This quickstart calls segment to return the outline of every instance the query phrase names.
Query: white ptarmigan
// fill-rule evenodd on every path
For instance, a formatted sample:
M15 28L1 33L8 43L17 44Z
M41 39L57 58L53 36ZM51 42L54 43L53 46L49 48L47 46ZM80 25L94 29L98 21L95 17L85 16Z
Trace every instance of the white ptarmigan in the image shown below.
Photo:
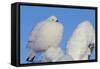
M57 48L59 45L62 38L63 32L63 26L60 22L59 24L57 17L53 16L50 16L50 17L43 21L37 24L33 29L29 36L28 43L28 48L29 48L28 52L28 56L27 61L32 62L35 57L35 54L38 52L45 53L46 51L47 50L52 47ZM56 52L53 52L51 51L52 54ZM50 54L49 52L48 55Z
M85 21L81 23L76 27L76 28L71 37L67 43L66 47L67 51L67 53L72 59L73 60L88 60L94 47L95 47L95 31L92 25L89 21Z

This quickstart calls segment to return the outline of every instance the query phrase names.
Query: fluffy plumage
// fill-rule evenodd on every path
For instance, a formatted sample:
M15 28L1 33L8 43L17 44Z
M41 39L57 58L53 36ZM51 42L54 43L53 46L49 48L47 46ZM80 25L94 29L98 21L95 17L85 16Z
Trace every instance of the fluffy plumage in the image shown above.
M63 25L57 21L59 20L54 16L52 16L43 21L39 23L37 23L39 24L35 26L29 36L28 44L29 52L28 50L29 55L28 53L28 57L27 61L33 61L33 56L34 58L35 54L37 51L40 52L44 53L48 48L54 47L58 47L62 37L63 33ZM51 51L52 55L54 52Z
M94 29L92 25L89 21L85 21L81 23L76 27L76 28L68 42L66 46L67 50L67 54L71 56L73 59L74 60L88 60L90 55L91 55L91 51L93 48L95 44L95 33Z

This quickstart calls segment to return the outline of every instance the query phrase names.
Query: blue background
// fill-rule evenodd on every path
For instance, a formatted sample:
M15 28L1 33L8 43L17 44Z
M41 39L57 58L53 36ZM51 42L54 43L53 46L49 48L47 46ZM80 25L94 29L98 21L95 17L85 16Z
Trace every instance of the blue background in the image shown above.
M95 10L82 9L68 8L61 8L51 7L47 7L31 6L27 6L23 5L25 6L20 6L20 38L21 36L20 41L20 63L23 64L27 63L26 59L27 57L28 49L27 45L28 41L28 36L30 32L31 32L33 27L40 22L44 20L53 15L57 17L60 23L61 22L64 26L64 33L62 41L60 45L60 46L63 50L65 54L65 49L66 43L70 37L71 37L72 33L79 23L85 20L89 20L92 24L94 28L95 26ZM38 62L41 58L41 56L42 58L41 53L37 53L34 62ZM91 59L95 59L95 51L93 51L91 57Z

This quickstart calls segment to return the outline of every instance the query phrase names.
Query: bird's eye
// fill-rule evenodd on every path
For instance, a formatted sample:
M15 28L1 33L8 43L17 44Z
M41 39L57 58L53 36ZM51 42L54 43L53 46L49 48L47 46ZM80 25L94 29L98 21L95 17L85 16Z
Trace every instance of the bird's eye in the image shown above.
M50 20L53 21L54 21L54 19Z

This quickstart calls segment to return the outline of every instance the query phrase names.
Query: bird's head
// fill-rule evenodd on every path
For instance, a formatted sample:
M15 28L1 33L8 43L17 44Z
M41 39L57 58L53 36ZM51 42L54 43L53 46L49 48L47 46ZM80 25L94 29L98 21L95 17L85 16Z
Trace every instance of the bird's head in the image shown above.
M88 59L90 59L90 57L94 48L95 44L93 43L91 44L89 44L88 47L90 51L90 54L88 55Z
M47 20L51 22L58 22L58 20L56 16L50 16Z

